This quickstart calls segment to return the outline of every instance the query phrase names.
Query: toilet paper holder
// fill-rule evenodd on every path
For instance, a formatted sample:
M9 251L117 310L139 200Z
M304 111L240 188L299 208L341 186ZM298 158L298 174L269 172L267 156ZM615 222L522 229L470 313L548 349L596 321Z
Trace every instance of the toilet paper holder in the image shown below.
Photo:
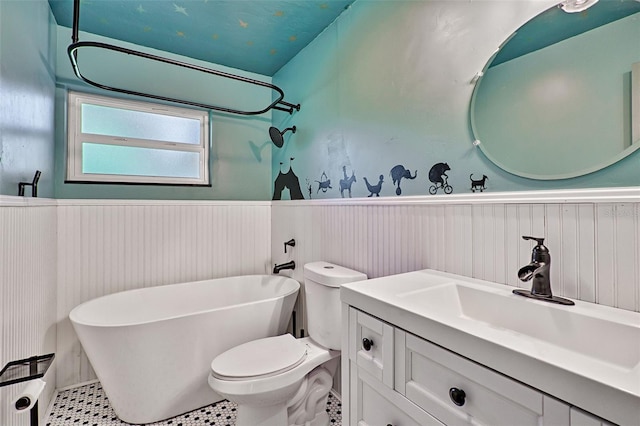
M29 381L42 378L46 373L56 355L52 353L47 355L34 356L19 360L8 362L0 371L0 387ZM30 411L30 426L38 426L38 401L36 400ZM31 403L22 400L24 398L20 398L16 403L16 409L25 408ZM18 401L22 405L18 406ZM26 402L27 406L23 405Z

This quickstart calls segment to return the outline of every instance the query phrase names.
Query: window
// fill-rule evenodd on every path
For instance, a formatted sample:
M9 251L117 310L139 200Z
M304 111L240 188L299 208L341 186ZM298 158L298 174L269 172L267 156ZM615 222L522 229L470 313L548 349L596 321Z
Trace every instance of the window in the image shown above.
M160 184L209 185L209 116L207 111L193 110L143 102L116 99L93 95L70 92L68 101L68 132L67 181L82 182Z

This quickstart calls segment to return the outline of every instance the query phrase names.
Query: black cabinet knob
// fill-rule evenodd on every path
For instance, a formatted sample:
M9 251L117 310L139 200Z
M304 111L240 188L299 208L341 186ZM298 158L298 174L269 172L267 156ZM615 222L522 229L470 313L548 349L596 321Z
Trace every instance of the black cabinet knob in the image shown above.
M449 395L453 403L458 406L463 406L465 403L466 394L465 394L464 390L453 387L449 389Z
M367 338L363 338L362 343L362 345L365 351L369 351L374 344L373 341Z

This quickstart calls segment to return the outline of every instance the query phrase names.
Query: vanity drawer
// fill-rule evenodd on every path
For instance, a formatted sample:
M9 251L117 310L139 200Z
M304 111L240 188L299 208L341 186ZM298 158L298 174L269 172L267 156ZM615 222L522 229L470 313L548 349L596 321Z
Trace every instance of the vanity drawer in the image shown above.
M369 373L388 387L393 388L394 382L393 376L394 368L393 364L394 348L394 336L393 327L386 323L374 317L352 308L350 308L349 323L349 334L350 338L349 343L349 357L356 365Z
M447 425L473 425L510 426L514 425L525 426L560 425L569 423L569 406L518 382L413 335L397 330L396 390L408 399Z

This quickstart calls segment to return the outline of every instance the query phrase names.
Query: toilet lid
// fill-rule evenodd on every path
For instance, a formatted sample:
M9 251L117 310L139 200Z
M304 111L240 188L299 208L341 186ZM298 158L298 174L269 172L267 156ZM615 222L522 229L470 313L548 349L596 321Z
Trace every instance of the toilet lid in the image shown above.
M249 342L235 347L217 356L211 363L211 369L214 376L225 380L240 380L254 377L275 375L291 369L303 362L306 356L306 345L297 341L291 334L285 334L280 336L265 338Z

